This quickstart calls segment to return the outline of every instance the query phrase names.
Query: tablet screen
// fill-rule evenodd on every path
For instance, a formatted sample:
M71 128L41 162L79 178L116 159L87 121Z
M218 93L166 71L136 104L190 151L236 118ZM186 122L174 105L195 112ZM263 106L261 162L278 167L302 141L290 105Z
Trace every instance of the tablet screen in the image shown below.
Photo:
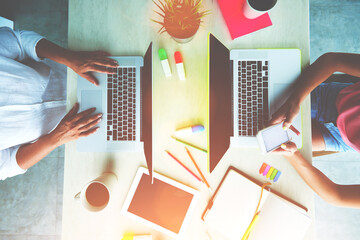
M127 209L128 212L168 230L176 234L179 233L192 201L194 197L194 194L177 187L173 184L169 184L170 181L180 184L176 182L160 175L164 180L167 179L167 182L159 179L157 174L154 175L153 185L149 176L143 172Z

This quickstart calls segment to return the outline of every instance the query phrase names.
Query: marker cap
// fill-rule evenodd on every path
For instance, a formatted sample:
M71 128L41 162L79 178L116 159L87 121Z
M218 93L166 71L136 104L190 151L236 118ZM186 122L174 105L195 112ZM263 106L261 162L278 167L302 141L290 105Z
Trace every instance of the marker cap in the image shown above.
M196 126L192 126L192 132L194 133L204 131L204 129L205 129L203 125L194 125Z
M178 51L177 50L174 54L175 62L176 64L181 63L183 63L183 61L181 53Z
M167 56L167 54L164 48L160 48L158 51L158 52L160 59L160 60L164 60L168 59Z

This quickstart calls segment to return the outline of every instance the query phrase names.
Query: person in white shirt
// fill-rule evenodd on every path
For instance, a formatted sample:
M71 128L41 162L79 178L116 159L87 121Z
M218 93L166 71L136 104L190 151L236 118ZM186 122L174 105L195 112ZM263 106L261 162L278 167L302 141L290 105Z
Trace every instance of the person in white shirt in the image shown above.
M65 143L93 133L98 129L97 125L101 120L101 114L93 114L95 107L79 113L79 105L77 104L66 114L66 81L64 77L60 78L54 67L50 67L47 65L56 66L55 62L66 65L78 74L97 86L97 81L91 73L93 71L108 73L113 72L112 68L117 67L117 62L106 57L110 54L103 51L87 52L73 51L59 47L36 33L29 31L14 31L9 28L1 27L0 32L0 180L20 174L25 173L27 169L35 164L57 147Z

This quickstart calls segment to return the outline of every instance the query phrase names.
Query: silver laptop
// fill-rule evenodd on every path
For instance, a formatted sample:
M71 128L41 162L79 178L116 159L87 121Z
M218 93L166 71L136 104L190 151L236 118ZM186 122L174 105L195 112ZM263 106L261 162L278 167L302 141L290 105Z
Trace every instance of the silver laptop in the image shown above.
M238 147L258 147L258 143L255 137L258 131L264 128L265 121L270 120L272 115L278 110L293 91L293 84L301 72L300 49L274 49L244 50L236 49L230 51L230 59L233 65L233 117L233 137L231 137L231 146ZM289 131L293 141L297 144L298 148L302 148L302 138L291 131ZM293 126L301 132L301 113L293 120Z
M300 74L301 69L300 52L298 49L255 49L251 50L243 49L235 49L231 51L218 40L213 34L209 33L209 39L208 43L209 53L209 61L208 65L209 75L209 144L208 156L210 172L214 169L229 147L258 148L258 143L256 137L257 132L263 128L265 123L271 118L272 114L281 107L284 102L294 89L293 85L295 81ZM302 146L302 135L298 136L290 130L289 132L292 138L300 149ZM292 123L301 133L301 112Z
M80 104L80 110L83 111L89 108L96 107L96 113L103 113L103 119L99 125L100 129L95 133L87 137L78 139L77 146L77 151L94 152L131 151L138 151L142 149L142 143L140 140L140 69L144 66L143 58L139 56L120 56L111 58L117 61L119 65L115 74L93 73L99 82L99 86L95 86L82 77L78 76L78 87L77 85L78 100Z
M149 170L152 170L152 66L152 44L151 42L144 56L126 56L110 57L117 61L119 66L113 74L93 73L99 82L99 86L95 86L82 77L78 77L77 93L81 111L94 107L96 107L96 113L103 113L103 119L99 125L99 130L91 135L77 140L77 150L83 152L105 152L128 151L144 151Z

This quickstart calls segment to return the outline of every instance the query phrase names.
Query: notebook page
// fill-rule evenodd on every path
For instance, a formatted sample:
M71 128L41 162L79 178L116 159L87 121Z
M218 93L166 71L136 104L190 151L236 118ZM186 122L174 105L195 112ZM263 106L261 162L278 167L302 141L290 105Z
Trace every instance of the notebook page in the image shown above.
M249 240L260 240L264 239L269 240L302 240L311 222L311 218L301 209L294 205L281 199L273 194L269 194L266 201L261 208L258 220L254 226L249 238Z
M254 214L261 192L261 187L252 182L235 171L231 170L224 180L214 200L212 208L208 213L205 219L206 223L228 238L238 240L242 237L250 223ZM263 204L269 192L268 191L264 191L261 204Z

